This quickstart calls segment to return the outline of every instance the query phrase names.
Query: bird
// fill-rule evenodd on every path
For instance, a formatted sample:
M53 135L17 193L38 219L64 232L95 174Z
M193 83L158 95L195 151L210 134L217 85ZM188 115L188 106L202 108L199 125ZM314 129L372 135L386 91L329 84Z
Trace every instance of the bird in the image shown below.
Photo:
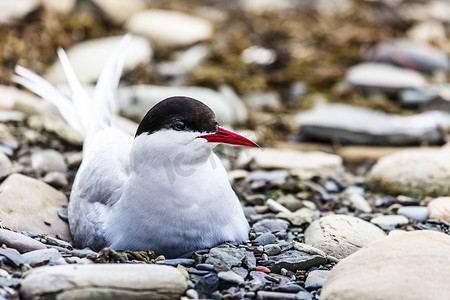
M69 226L76 248L88 248L98 251L106 247L114 250L151 251L169 258L175 258L197 250L211 248L222 243L245 243L249 238L249 226L238 198L231 186L222 162L212 149L220 143L253 147L259 147L256 143L219 125L212 110L200 101L189 97L175 95L161 101L148 110L133 136L111 125L114 108L114 99L122 71L126 47L131 38L129 34L123 37L103 69L91 98L79 82L64 51L60 47L57 52L72 92L71 100L43 78L29 70L18 65L13 80L56 105L64 119L84 136L83 149L83 159L75 177L70 196L68 211Z

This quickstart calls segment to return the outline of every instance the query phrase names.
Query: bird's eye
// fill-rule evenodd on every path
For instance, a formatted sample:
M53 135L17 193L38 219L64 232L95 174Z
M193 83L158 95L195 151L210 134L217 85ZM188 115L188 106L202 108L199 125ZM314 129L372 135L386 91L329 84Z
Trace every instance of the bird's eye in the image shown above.
M173 122L172 127L174 130L181 131L185 129L186 127L186 126L185 122L181 121L182 120L178 120Z

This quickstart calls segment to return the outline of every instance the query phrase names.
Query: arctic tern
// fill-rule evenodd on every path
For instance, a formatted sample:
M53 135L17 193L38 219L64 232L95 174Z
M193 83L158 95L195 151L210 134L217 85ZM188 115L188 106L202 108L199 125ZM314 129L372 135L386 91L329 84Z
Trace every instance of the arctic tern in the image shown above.
M254 147L258 145L244 137L219 126L211 109L201 102L188 97L176 96L165 99L149 110L139 125L134 137L117 128L111 126L114 98L122 70L126 45L132 37L126 35L110 58L100 76L91 99L78 80L63 49L58 49L58 55L72 92L71 101L43 78L20 66L16 67L15 81L56 105L61 114L70 125L84 136L83 159L74 181L69 204L69 225L76 247L99 250L105 247L120 250L152 250L167 257L176 257L195 250L209 248L224 242L245 242L248 238L249 225L244 216L241 205L228 180L226 171L221 161L211 150L219 143L223 143Z

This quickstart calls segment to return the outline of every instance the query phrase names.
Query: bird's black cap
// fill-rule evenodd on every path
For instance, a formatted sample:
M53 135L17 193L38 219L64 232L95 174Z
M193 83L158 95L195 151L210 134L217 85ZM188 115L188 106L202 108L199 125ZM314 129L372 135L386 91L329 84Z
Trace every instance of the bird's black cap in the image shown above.
M212 132L216 132L218 124L215 118L214 112L206 105L199 101L189 97L177 96L167 98L158 103L150 109L144 117L139 125L136 133L136 137L143 133L150 134L163 129L173 129L179 131Z

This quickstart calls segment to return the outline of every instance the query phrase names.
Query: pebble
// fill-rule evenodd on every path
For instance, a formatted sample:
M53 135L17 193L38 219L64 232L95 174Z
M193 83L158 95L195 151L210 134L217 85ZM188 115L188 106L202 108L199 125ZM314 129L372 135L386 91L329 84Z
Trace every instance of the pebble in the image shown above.
M72 299L91 298L104 299L108 298L137 299L151 298L155 299L172 298L178 298L184 293L187 287L186 279L182 273L175 268L167 266L142 264L100 264L78 265L45 266L31 270L30 274L22 281L20 292L23 299L32 299L43 298L50 294L58 298ZM47 284L51 278L52 284Z
M300 129L298 136L301 140L324 141L332 141L332 139L336 139L345 144L366 145L394 146L428 144L442 144L444 138L441 131L440 126L448 129L450 125L448 113L436 111L430 111L409 116L401 116L393 114L389 114L365 108L342 104L328 104L330 105L318 106L309 111L303 112L296 115L296 122Z
M328 270L314 270L310 272L309 273L305 282L305 286L307 286L317 284L324 284L330 271Z
M317 213L313 210L305 207L293 212L281 212L277 214L277 218L279 218L289 220L292 225L296 226L300 226L304 224L308 224L312 222L314 217Z
M182 76L187 74L198 68L209 55L210 54L210 50L207 46L199 44L201 45L196 45L186 50L178 51L174 54L174 60L169 62L162 62L157 65L157 72L164 76Z
M303 243L295 241L293 241L293 247L295 250L310 254L315 255L319 255L325 257L327 256L325 252L310 245Z
M211 108L214 112L219 123L224 124L236 124L245 121L247 117L247 112L241 100L230 95L215 91L211 89L203 87L186 87L168 86L146 85L133 85L135 86L122 87L118 89L117 99L119 110L122 115L131 119L139 120L143 118L149 107L152 107L163 99L176 95L181 95L193 98L202 102Z
M120 0L93 0L92 2L100 8L107 16L112 21L117 24L121 24L131 17L136 13L137 13L145 8L145 1L139 0L128 0L126 3Z
M15 231L29 231L56 236L58 235L65 240L70 240L69 225L58 217L58 212L60 208L68 203L66 196L52 187L41 181L21 174L10 174L3 182L0 186L0 219L5 227L9 228ZM28 200L33 198L33 202Z
M427 207L419 206L402 206L397 212L397 213L406 217L409 219L418 221L423 222L424 222L428 219L429 215L429 210Z
M286 170L255 170L251 172L250 172L248 176L247 180L252 181L257 181L276 182L284 182L289 175L289 172Z
M42 243L24 235L16 232L4 229L0 229L0 245L3 244L10 248L13 248L17 250L21 253L29 252L35 250L46 249L46 246Z
M22 256L26 263L31 265L34 261L35 264L44 260L46 260L51 263L56 264L59 259L63 257L62 256L58 251L58 250L51 248L47 249L44 249L32 251L22 254Z
M60 239L55 238L50 236L46 236L45 239L47 243L47 244L57 246L63 248L65 248L71 250L73 249L72 245L69 243Z
M344 215L328 215L313 222L305 231L305 243L323 251L327 254L340 259L345 257L365 246L371 242L385 237L385 233L381 229L374 225L361 219L355 217Z
M261 148L256 151L253 149L249 149L240 153L238 160L238 165L245 165L252 160L255 164L255 168L266 169L284 169L291 170L291 174L296 175L302 175L308 177L308 180L312 175L323 176L330 176L339 174L342 170L342 159L337 155L327 153L318 151L312 151L306 152L294 150L286 149Z
M371 300L380 299L405 299L405 295L410 295L409 299L447 299L450 295L450 286L448 282L450 271L448 264L448 253L450 253L450 237L443 233L426 230L409 232L394 231L386 238L375 241L364 248L342 260L331 270L321 292L321 300L342 299L352 300L361 299ZM424 282L423 278L434 278Z
M275 255L277 255L281 253L281 247L276 244L268 244L264 245L264 253L265 253L270 256Z
M18 267L22 266L25 262L24 258L18 253L18 251L10 249L4 249L0 248L0 257L2 257L6 258L6 262L14 266Z
M206 264L203 263L199 264L198 264L194 267L199 270L213 271L214 269L214 265L210 264Z
M73 249L71 253L72 255L77 257L82 258L87 257L85 256L90 255L97 256L98 254L98 253L88 249Z
M447 181L450 176L450 152L447 148L431 149L415 149L400 151L383 157L372 167L367 176L366 181L368 187L374 191L390 194L417 195L422 196L436 196L450 195L450 186Z
M18 2L14 0L2 0L0 3L0 24L8 24L14 21L19 20L35 9L39 6L39 0L26 0Z
M404 89L420 89L426 86L426 80L420 73L416 71L393 66L388 64L378 63L372 63L362 63L348 69L346 75L345 80L350 86L367 89L373 91L381 91L390 93L394 93Z
M199 297L198 292L194 289L188 289L185 294L189 299L199 299Z
M280 213L282 212L286 213L290 213L290 210L285 207L279 203L272 199L267 199L266 204L268 208L272 211L276 213Z
M249 273L247 269L243 267L234 267L233 266L232 271L235 273L245 279L247 277L248 273Z
M313 299L311 294L309 292L303 291L298 292L295 296L294 299L295 300L311 300Z
M430 219L438 219L450 222L450 197L440 197L431 201L428 205L429 215Z
M79 133L60 117L50 116L35 116L43 122L44 129L49 132L55 133L58 137L71 144L77 146L81 146L83 143L83 136Z
M286 194L288 195L283 195L278 198L277 201L279 203L288 209L289 211L294 212L304 207L304 202L298 199L293 195L291 194Z
M42 175L46 174L50 172L59 172L63 173L66 172L67 168L62 154L56 151L51 149L43 150L34 152L31 156L32 162L32 166L38 175Z
M289 225L289 222L284 220L276 219L267 219L256 222L252 227L256 233L273 232L281 231L284 232L286 231Z
M256 300L281 300L281 299L285 300L289 300L294 299L294 298L296 294L292 293L275 292L267 291L261 291L261 290L257 292Z
M273 92L267 93L257 92L253 92L255 93L248 94L243 97L244 101L250 109L255 110L261 110L265 108L270 108L275 109L280 107L281 105L281 100L279 94Z
M269 232L264 232L266 233L263 233L254 240L254 243L255 241L256 245L260 245L264 246L269 244L273 244L276 240L277 239L275 235Z
M135 14L126 21L125 28L130 32L139 35L145 36L151 40L158 47L177 47L188 46L201 41L207 40L213 35L213 26L209 21L190 15L181 12L155 9L141 11Z
M388 231L393 230L399 226L405 225L409 223L409 219L402 215L381 215L383 216L378 216L371 219L370 222L378 226L384 230Z
M119 44L123 36L114 36L81 42L72 47L67 50L67 55L70 63L77 77L81 83L88 83L95 82L99 77L110 56ZM134 36L127 46L124 64L124 71L133 70L137 65L149 63L152 55L152 49L149 43L144 37ZM47 70L45 78L55 84L65 83L66 79L60 62L58 60Z
M190 267L194 265L195 264L195 260L193 259L182 258L178 258L176 259L165 259L165 264L167 265L174 266L181 265L186 267Z
M283 285L279 285L275 290L275 291L280 292L297 293L301 291L305 291L305 289L299 285L297 284L281 284Z
M246 257L246 250L241 248L216 248L211 249L209 253L209 257L207 258L206 263L215 265L217 263L223 263L230 268L236 266L242 266L243 261Z
M218 275L214 273L209 274L201 277L198 281L195 286L195 290L199 293L199 298L210 298L211 294L219 288L219 280Z
M24 121L25 117L25 116L22 112L10 110L1 110L0 108L0 122L4 123L9 122L20 122Z
M68 180L65 173L56 171L52 171L48 173L43 177L43 181L53 186L58 187L67 187L69 184Z
M391 40L389 41L385 41L378 44L367 53L366 59L370 61L388 63L398 66L428 73L432 73L437 70L448 70L450 65L449 59L445 53L439 49L423 42L421 43L409 40Z
M356 210L362 211L362 212L366 213L370 213L372 212L372 208L369 203L362 195L358 194L351 194L346 198L351 202L351 206Z
M271 259L275 261L275 264L271 267L271 271L279 273L282 268L295 272L298 270L307 270L311 267L320 265L326 263L326 259L324 257L317 255L312 255L294 250L290 250L276 256L271 256Z
M244 283L244 279L239 275L232 271L228 271L224 272L219 272L218 275L219 279L232 283L240 284Z

